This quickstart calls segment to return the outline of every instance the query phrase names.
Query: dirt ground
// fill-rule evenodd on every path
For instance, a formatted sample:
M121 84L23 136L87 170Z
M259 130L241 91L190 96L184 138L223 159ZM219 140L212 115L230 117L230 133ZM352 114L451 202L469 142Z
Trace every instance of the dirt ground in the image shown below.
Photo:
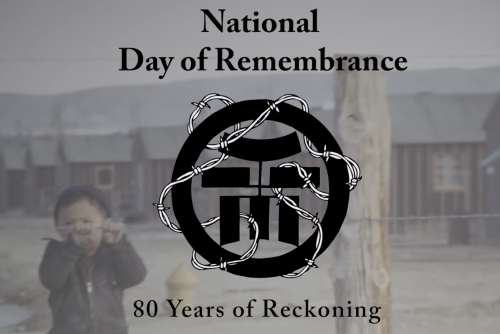
M305 298L313 305L324 306L333 305L333 289L328 273L331 267L332 254L327 251L316 262L319 268L308 272L304 277L294 280L280 278L256 280L239 277L218 270L196 271L190 264L191 250L183 237L159 225L149 225L141 227L131 227L128 232L133 243L145 260L149 273L144 283L127 291L125 305L132 334L193 333L204 331L223 333L256 333L301 333L312 330L323 332L335 333L335 318L262 318L259 314L263 298L276 300L279 306L290 305L303 305ZM404 237L392 237L393 319L394 333L409 334L456 334L478 332L485 334L500 333L500 249L475 246L447 247L442 239L411 235ZM46 242L40 238L56 236L48 220L32 220L0 219L0 298L8 303L20 305L32 310L34 316L16 329L22 332L45 333L50 325L50 315L46 306L48 295L37 280L37 270ZM146 301L156 300L160 306L167 295L165 280L182 263L200 281L195 291L195 304L202 306L224 306L225 316L221 318L173 318L161 315L154 318L133 316L133 302L138 299ZM258 301L253 318L235 318L230 314L233 307L239 305L245 306L252 297ZM368 321L367 318L352 318L352 321ZM270 247L269 252L279 251L279 247Z

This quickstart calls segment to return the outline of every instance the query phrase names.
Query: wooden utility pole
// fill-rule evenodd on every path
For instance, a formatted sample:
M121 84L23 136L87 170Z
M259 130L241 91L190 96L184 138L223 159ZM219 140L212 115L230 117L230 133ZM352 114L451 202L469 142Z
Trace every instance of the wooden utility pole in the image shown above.
M333 243L334 255L331 272L333 282L336 305L345 307L352 306L353 313L356 306L365 306L367 318L341 317L336 319L336 334L392 334L392 303L390 253L388 229L388 222L376 219L389 215L391 131L390 120L386 94L385 72L381 71L336 71L335 86L335 134L344 155L353 158L360 166L362 179L351 193L348 211L345 222ZM380 322L376 324L369 323L370 309L374 307L381 307L377 314L380 318ZM354 55L336 55L335 57L351 57ZM366 56L357 56L362 59Z

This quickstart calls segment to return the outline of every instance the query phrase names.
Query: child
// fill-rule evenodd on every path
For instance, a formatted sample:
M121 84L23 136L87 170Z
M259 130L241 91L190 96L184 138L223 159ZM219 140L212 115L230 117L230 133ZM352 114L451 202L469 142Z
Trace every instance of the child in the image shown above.
M124 234L122 224L111 222L111 210L103 192L91 186L81 185L68 188L59 197L54 208L54 218L56 227L63 241L50 239L39 268L39 275L41 282L50 292L49 303L52 313L52 327L48 334L98 334L103 333L128 334L123 305L123 293L125 289L138 285L145 279L146 269L141 259Z

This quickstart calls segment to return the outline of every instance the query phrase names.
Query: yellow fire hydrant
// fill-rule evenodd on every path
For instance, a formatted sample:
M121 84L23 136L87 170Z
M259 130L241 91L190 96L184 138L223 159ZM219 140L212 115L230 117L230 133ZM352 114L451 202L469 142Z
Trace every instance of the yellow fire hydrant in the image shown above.
M188 305L193 310L194 295L194 291L199 281L196 278L184 265L180 265L170 276L166 281L166 285L168 293L168 299L173 299L172 303L177 306L178 300L182 300L177 308L178 312ZM165 301L164 306L167 314L172 314L172 309L168 302Z

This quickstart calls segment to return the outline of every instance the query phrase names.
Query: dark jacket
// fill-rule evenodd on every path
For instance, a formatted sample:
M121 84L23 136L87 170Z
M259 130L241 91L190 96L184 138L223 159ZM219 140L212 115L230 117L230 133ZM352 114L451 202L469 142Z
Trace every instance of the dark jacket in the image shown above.
M45 251L39 270L39 275L41 282L50 292L49 303L52 313L52 327L48 334L127 334L128 330L125 318L123 303L123 293L125 289L135 286L142 282L146 275L146 269L143 262L129 241L124 237L120 242L114 245L102 245L97 252L91 262L85 260L82 249L70 241L64 242L50 240Z

